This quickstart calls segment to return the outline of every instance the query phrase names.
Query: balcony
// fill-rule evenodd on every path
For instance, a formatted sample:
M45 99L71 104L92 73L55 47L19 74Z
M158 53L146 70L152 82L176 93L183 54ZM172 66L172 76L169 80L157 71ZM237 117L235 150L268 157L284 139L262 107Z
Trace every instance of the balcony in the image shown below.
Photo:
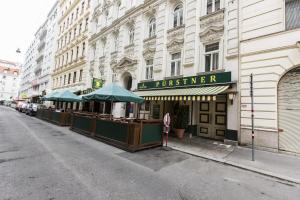
M200 28L201 32L199 33L200 41L204 43L208 43L213 42L218 40L223 36L224 32L224 9L222 9L204 16L199 18L200 22Z

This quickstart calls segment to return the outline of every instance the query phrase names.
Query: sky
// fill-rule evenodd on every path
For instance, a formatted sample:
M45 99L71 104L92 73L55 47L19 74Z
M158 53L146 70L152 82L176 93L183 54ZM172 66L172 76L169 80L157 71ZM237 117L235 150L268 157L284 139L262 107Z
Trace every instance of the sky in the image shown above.
M0 59L23 63L24 57L26 51L33 39L36 32L46 19L48 13L56 1L57 0L0 0ZM19 47L21 51L21 54L17 54L16 51Z

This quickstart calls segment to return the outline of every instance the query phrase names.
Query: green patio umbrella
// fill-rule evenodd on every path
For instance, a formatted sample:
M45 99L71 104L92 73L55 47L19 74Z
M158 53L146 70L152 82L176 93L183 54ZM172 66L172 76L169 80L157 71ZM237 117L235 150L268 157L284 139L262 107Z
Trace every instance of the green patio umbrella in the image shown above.
M49 101L50 101L50 99L54 96L59 94L59 92L58 91L55 91L51 92L52 93L45 95L43 98L42 96L42 100Z
M143 98L138 96L132 92L127 90L126 89L115 84L111 84L107 86L106 86L95 91L89 94L82 96L83 100L96 101L102 101L111 102L111 114L112 114L113 106L113 102L126 102L143 103L144 101L144 99ZM111 115L111 118L112 120L112 116Z
M53 95L48 99L52 101L71 102L78 102L82 101L82 98L67 90L64 91L60 92L59 92Z
M143 98L138 96L132 92L127 90L126 89L115 84L111 84L107 86L106 86L95 91L89 94L82 96L83 100L98 101L117 102L126 102L143 103L144 101L144 99Z

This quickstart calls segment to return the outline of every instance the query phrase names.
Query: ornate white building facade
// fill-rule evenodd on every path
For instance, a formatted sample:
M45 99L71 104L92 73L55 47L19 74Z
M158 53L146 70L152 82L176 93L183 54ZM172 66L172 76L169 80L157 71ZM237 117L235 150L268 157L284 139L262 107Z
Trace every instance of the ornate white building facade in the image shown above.
M18 63L8 61L0 59L0 101L10 101L14 100L18 98L18 91L20 84L20 68Z
M91 83L89 73L89 69L87 63L87 56L86 52L88 45L88 30L90 18L90 0L60 0L59 3L58 35L57 43L57 47L55 55L55 67L52 76L52 89L55 90L67 89L74 92L77 91L81 91L91 87Z
M211 138L224 139L226 131L236 138L239 126L237 89L238 73L238 21L237 17L238 5L236 1L228 0L128 0L93 0L92 7L91 35L89 41L89 63L92 77L105 80L105 84L114 82L139 94L139 85L162 81L171 84L176 79L185 83L185 77L197 79L201 76L213 76L217 75L224 80L223 74L229 73L228 82L229 89L219 96L208 93L203 97L198 96L199 101L195 101L197 94L190 94L191 96L182 96L182 101L176 101L189 107L189 123L197 128L195 134ZM161 118L166 111L170 112L175 104L176 96L168 98L158 96L148 99L144 109L149 112L150 118ZM127 116L126 104L117 104L115 108L115 116ZM211 107L207 112L199 112L203 106ZM220 130L215 129L217 120L221 121ZM215 105L220 105L220 113L215 109ZM219 85L216 80L214 85Z
M25 57L25 62L22 67L23 71L21 83L20 93L21 97L35 100L39 97L51 92L51 74L54 68L55 59L55 54L57 34L57 25L58 7L58 3L56 2L48 13L47 18L43 25L40 27L36 33L33 41L26 52Z
M254 79L254 108L255 142L256 146L300 153L300 129L299 122L300 116L299 112L300 104L300 21L300 0L265 0L261 1L249 0L243 0L240 4L240 36L241 40L240 45L241 48L240 61L241 126L241 135L240 140L242 144L247 144L251 143L251 113L249 91L249 76L252 72Z

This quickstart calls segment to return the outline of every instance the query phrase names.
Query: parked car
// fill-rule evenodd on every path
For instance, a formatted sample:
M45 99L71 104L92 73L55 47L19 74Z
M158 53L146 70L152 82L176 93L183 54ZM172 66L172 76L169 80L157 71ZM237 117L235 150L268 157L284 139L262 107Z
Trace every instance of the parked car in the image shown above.
M17 109L20 113L21 112L23 103L25 102L23 101L18 101L16 107L16 111Z
M45 109L46 107L45 105L36 103L29 103L27 107L26 115L27 114L31 116L35 116L37 112L38 109Z
M21 110L19 110L23 113L26 113L27 107L28 105L29 104L24 102L21 107Z

